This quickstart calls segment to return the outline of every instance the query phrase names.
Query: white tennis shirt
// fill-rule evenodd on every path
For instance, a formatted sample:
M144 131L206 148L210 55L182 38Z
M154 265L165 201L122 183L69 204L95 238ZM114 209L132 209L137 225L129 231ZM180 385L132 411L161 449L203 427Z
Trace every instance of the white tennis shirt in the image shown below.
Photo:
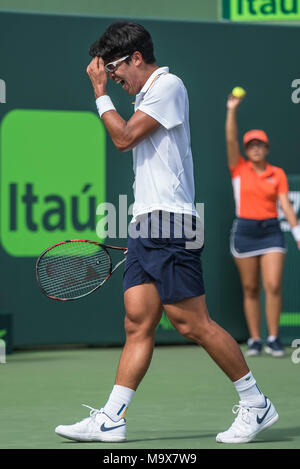
M155 70L136 97L134 111L139 110L147 114L159 122L161 126L148 137L139 143L133 150L133 167L135 175L135 181L133 186L135 201L133 207L133 223L137 216L157 210L178 213L196 214L194 203L195 192L194 187L193 163L190 140L189 113L189 103L186 88L178 77L169 73L168 67L162 67Z

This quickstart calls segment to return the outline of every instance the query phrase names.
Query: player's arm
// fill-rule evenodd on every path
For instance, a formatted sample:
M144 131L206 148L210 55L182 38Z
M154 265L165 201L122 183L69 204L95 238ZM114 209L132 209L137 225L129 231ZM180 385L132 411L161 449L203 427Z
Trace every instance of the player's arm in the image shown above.
M226 145L227 153L227 159L229 167L234 167L237 163L240 156L240 152L238 140L237 112L237 108L242 100L242 98L235 97L231 94L228 98L227 103L227 108L225 128Z
M146 113L137 110L127 123L122 117L121 117L114 107L106 93L107 76L104 67L104 63L101 58L95 57L90 63L87 68L87 72L89 76L93 86L96 99L103 98L101 118L115 146L121 151L127 151L133 148L142 140L148 136L160 126L160 123Z
M288 194L286 193L282 193L278 195L278 197L281 208L285 215L286 219L290 225L293 234L297 243L299 249L300 251L300 227L298 223L298 219L293 207L288 198Z
M143 112L138 110L135 112L127 123L117 112L112 110L104 113L102 116L102 120L114 144L119 151L127 151L133 148L141 141L160 127L160 123L150 116Z

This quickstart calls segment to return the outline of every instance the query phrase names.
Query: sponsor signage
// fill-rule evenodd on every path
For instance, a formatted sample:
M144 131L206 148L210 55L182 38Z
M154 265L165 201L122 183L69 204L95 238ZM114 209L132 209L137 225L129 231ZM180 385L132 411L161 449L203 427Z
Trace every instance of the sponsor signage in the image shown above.
M11 256L24 257L37 256L50 245L63 240L79 238L96 239L96 209L98 204L105 202L106 192L106 140L104 127L97 115L92 112L35 110L16 109L6 114L1 123L0 130L0 210L0 244Z
M300 20L300 0L223 0L222 5L222 19L234 21L296 21Z

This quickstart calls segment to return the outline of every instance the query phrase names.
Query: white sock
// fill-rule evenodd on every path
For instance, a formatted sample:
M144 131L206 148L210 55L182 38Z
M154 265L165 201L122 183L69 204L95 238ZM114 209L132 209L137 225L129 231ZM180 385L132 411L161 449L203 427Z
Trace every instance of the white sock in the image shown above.
M247 341L247 345L251 346L253 343L254 342L262 342L262 341L260 337L257 337L253 338L249 338Z
M268 336L267 341L271 341L269 342L276 341L274 340L278 337L274 336Z
M256 384L256 382L250 370L250 372L246 375L233 383L239 395L240 399L243 403L248 405L252 407L258 407L264 404L265 400L264 401L264 396L261 392Z
M106 404L103 409L106 414L113 420L118 421L123 418L132 399L135 393L135 391L129 388L122 386L118 385L114 385L113 389Z

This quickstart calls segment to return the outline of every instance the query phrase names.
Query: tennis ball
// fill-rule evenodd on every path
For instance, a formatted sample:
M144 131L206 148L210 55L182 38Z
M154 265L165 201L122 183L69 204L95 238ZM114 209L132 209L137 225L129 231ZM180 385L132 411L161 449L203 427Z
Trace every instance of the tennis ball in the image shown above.
M232 91L232 95L237 98L242 98L244 97L246 93L244 89L241 87L235 87Z

